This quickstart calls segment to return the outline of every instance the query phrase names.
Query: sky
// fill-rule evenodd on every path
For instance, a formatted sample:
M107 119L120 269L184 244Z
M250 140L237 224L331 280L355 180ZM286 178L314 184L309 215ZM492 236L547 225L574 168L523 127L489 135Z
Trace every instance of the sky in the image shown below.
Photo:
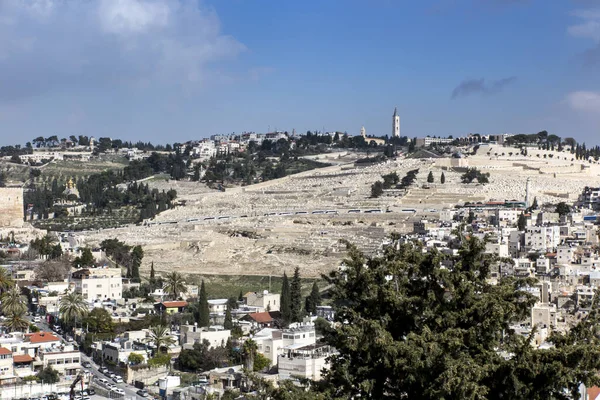
M213 0L0 0L0 145L24 143L36 137L83 135L165 143L181 142L217 134L274 131L343 131L356 135L364 125L368 134L391 135L394 106L401 117L401 134L411 137L430 135L455 137L471 133L535 133L542 130L590 144L600 144L600 0L307 0L297 1Z

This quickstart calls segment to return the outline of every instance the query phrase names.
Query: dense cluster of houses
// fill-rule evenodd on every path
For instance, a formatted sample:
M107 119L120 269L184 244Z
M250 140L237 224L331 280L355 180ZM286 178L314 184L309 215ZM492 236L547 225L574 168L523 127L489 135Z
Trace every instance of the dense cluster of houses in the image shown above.
M594 292L600 285L600 266L598 217L591 208L560 215L552 210L527 210L523 207L507 208L503 205L488 205L484 207L470 207L442 210L438 220L422 220L414 223L413 233L402 240L420 240L426 249L435 248L446 254L457 254L457 250L449 244L456 239L456 230L464 229L465 220L470 219L468 234L487 240L485 252L504 258L493 275L495 279L506 275L537 278L538 284L530 290L539 300L532 310L530 320L517 323L513 328L528 336L537 325L534 340L534 346L545 346L548 335L554 330L564 331L569 329L573 322L585 316L589 310ZM519 218L524 218L525 226L518 227Z

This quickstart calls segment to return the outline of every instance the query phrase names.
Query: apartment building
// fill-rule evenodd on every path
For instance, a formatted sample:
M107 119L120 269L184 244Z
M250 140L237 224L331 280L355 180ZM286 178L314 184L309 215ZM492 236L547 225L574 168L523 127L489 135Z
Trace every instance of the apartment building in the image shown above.
M89 301L110 299L117 300L122 298L122 283L121 270L118 268L100 268L86 268L75 271L72 275L72 280L75 284L75 291L82 294L85 299Z

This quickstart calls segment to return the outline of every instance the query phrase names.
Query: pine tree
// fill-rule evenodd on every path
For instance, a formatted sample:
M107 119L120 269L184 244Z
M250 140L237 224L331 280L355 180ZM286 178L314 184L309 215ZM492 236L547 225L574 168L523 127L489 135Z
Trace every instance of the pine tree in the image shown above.
M351 398L393 400L404 398L413 399L561 399L578 398L581 382L588 386L596 383L600 366L600 339L597 334L599 298L595 296L588 316L579 320L569 332L555 331L550 338L551 350L538 349L530 344L530 338L508 328L516 321L529 319L536 299L527 289L533 282L528 278L506 277L490 283L494 256L484 254L485 243L473 237L464 241L457 256L447 256L434 250L425 254L420 247L409 244L387 248L384 256L368 257L353 247L344 271L333 271L326 280L332 287L332 301L335 311L335 327L324 330L324 341L338 351L330 359L331 369L324 374L322 389L312 387L307 390L322 390L325 398ZM319 398L315 395L299 398ZM453 268L445 267L452 262Z
M240 289L239 297L238 295L238 300L239 302L243 302L243 293Z
M432 171L430 171L427 178L427 182L429 183L433 183L434 181L434 177Z
M291 320L293 322L300 322L302 319L302 305L301 284L299 270L296 266L294 273L290 286L290 298Z
M443 184L445 183L445 175L443 171L440 178L440 183Z
M233 324L231 312L228 306L226 310L223 326L225 328L223 329L230 330L233 328Z
M210 326L210 318L208 300L204 281L202 279L200 292L199 297L199 304L198 325L201 327L206 327Z
M290 288L289 281L286 273L284 272L282 283L282 289L280 303L280 311L282 316L283 324L286 325L290 323L291 319L291 310L290 301L291 303Z

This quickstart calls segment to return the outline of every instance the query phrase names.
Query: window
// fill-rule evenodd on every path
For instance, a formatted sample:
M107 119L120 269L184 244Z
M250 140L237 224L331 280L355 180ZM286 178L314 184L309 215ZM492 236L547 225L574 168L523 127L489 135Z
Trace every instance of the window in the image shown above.
M103 285L100 284L96 285L96 288L102 288L102 286Z
M89 286L87 284L83 284L82 286L83 288L87 288Z

